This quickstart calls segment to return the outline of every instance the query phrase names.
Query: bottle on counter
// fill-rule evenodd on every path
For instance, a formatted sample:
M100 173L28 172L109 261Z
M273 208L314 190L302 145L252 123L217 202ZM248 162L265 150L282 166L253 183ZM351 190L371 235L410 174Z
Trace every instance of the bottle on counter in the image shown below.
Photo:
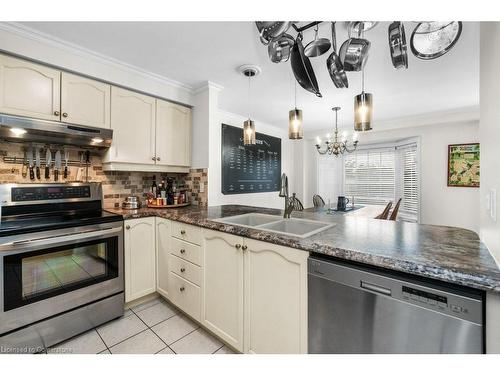
M157 190L156 177L157 176L153 175L153 180L151 188L151 191L154 197L156 198L157 196Z

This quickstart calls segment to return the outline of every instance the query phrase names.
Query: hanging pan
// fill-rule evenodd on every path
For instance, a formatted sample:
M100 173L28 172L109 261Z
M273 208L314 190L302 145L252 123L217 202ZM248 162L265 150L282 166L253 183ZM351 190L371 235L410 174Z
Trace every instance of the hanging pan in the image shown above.
M330 41L326 38L318 38L318 32L320 26L316 25L315 32L315 36L314 40L307 44L304 49L304 54L308 57L317 57L324 54L329 50L331 45Z
M450 22L423 22L418 24L412 34L410 44L412 53L418 58L426 60L434 59L439 57L451 50L458 40L461 34L462 28L462 22L458 21L454 21Z
M285 33L279 37L274 39L269 43L268 48L268 52L270 60L275 63L285 62L289 60L292 48L294 44L294 38L290 35Z
M408 60L406 38L405 33L404 26L402 22L397 21L390 24L388 30L388 36L390 51L391 58L393 66L397 69L403 68L406 69L408 68Z
M256 21L255 23L259 32L262 44L267 45L271 42L272 39L277 38L284 34L289 29L293 22L287 21Z
M368 52L370 48L370 42L366 39L361 38L362 33L361 28L358 28L358 37L356 38L351 37L351 30L349 27L348 31L349 35L349 39L344 42L341 47L339 52L339 56L345 71L361 71L365 64L368 57Z
M318 85L312 66L308 57L304 53L304 48L302 42L302 35L303 34L299 33L295 41L291 54L291 62L292 70L296 79L301 86L308 91L313 92L317 97L322 97Z
M347 76L339 57L336 52L337 48L336 43L336 27L335 22L331 22L332 40L332 47L333 51L329 56L327 60L327 68L330 76L333 82L337 88L348 88L348 81Z

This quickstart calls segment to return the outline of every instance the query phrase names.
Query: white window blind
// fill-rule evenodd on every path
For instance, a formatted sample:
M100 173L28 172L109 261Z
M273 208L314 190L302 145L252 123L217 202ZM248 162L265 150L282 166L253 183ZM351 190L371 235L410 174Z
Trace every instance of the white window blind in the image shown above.
M380 149L359 150L351 154L345 155L344 163L345 193L346 197L355 196L355 203L365 204L384 205L390 201L394 201L396 184L395 181L395 148L384 148Z
M413 143L397 147L397 152L400 166L399 169L402 178L398 178L398 185L396 191L398 197L402 197L402 201L400 209L401 215L406 219L412 221L418 221L419 213L419 181L417 143Z

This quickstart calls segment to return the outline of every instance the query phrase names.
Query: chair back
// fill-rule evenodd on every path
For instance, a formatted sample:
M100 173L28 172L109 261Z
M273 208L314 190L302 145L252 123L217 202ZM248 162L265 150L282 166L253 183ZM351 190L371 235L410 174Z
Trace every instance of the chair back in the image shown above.
M375 217L375 219L380 219L385 220L388 218L390 210L392 206L392 201L390 201L386 206L382 213Z
M313 196L313 203L314 207L324 207L325 205L325 203L321 196L317 194L316 194L314 195Z
M400 198L397 202L389 218L389 220L396 221L396 220L398 213L401 201L402 201L402 198Z

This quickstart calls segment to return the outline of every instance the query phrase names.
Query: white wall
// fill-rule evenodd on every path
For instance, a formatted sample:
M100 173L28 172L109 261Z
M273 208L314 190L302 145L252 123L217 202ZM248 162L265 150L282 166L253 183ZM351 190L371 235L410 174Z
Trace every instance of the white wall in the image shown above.
M447 181L448 145L458 143L471 143L479 141L479 128L477 120L469 122L433 125L387 130L374 130L370 132L359 134L360 145L395 141L413 137L419 137L421 150L420 170L421 184L421 223L461 227L479 232L479 189L475 188L455 187L447 187Z
M278 196L278 192L274 192L228 195L221 194L221 123L242 128L244 122L247 118L239 115L219 110L217 120L211 125L210 136L210 154L208 178L208 202L209 206L229 204L237 204L276 208L283 208L284 204L284 200ZM255 121L256 131L262 133L282 138L282 172L288 175L290 189L293 185L294 178L293 163L293 143L288 138L287 128L282 129L263 123L257 119L252 119Z

